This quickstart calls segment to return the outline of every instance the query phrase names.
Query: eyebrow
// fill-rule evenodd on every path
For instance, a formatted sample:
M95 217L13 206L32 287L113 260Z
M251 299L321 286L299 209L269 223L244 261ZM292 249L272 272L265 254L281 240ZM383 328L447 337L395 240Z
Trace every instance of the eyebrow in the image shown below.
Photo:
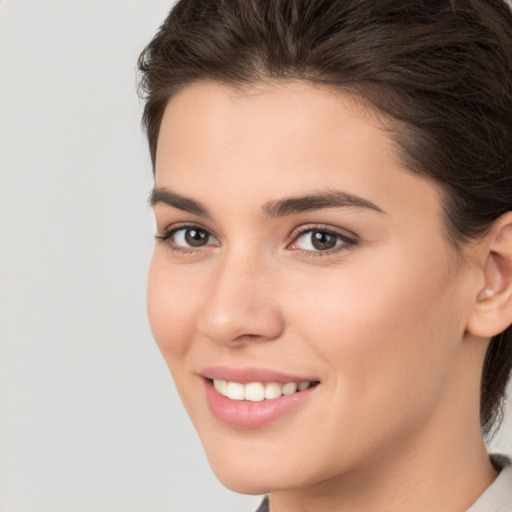
M383 210L373 203L365 199L345 192L334 190L327 190L301 196L297 196L271 201L263 205L263 211L265 216L271 219L299 213L331 208L359 208L372 210L381 213L385 213ZM175 208L203 217L211 218L211 214L205 206L199 202L191 198L176 193L164 188L155 187L150 194L149 202L152 207L159 203L163 203Z
M150 194L149 201L150 206L153 207L159 203L163 203L175 208L200 216L210 218L211 216L206 207L199 202L195 200L170 191L170 190L164 188L154 187Z
M266 216L270 218L281 217L293 214L331 208L358 208L369 209L381 213L385 212L376 205L369 201L351 194L336 190L327 190L311 194L293 197L272 201L264 205L263 209Z

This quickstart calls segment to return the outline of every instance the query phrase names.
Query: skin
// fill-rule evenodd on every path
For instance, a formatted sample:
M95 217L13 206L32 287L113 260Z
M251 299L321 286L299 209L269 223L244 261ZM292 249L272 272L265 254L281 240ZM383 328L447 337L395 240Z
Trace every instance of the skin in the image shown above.
M155 187L196 201L209 211L192 213L170 205L155 196L154 209L159 236L190 223L212 234L204 246L188 248L181 231L156 243L148 281L148 309L151 328L217 476L227 487L246 494L270 493L272 511L462 511L469 507L496 477L482 442L479 420L479 376L492 327L479 306L492 300L482 290L500 283L500 258L489 259L491 241L456 252L445 235L440 191L434 183L404 170L382 121L374 112L339 92L301 82L279 82L237 90L222 84L207 82L189 86L171 99L163 117L157 151ZM304 403L268 426L251 430L226 426L213 416L206 402L201 368L216 365L265 368L290 374L313 376L321 382ZM378 207L340 206L269 216L263 208L271 202L330 190L351 194ZM297 231L313 228L333 231L356 241L351 243L338 239L335 249L323 251L312 246L310 234Z

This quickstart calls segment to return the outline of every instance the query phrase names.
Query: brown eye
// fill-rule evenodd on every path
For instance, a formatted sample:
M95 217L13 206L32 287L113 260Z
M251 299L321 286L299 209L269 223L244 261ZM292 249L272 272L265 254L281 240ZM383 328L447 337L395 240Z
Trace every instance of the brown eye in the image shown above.
M218 245L218 240L206 229L196 226L185 226L183 227L172 230L165 234L160 236L157 235L157 239L167 242L173 248L177 250L184 250L194 248L200 248L211 245Z
M308 253L316 253L319 255L323 253L330 254L338 250L351 248L357 244L357 240L332 230L317 227L315 228L305 229L301 232L297 234L295 239L291 245L290 248L304 251Z
M208 243L210 236L208 232L202 229L194 228L187 228L183 230L184 232L184 239L187 245L194 247L198 247L206 245Z
M322 231L311 231L311 244L315 249L320 250L326 250L334 248L336 246L338 237L328 232Z

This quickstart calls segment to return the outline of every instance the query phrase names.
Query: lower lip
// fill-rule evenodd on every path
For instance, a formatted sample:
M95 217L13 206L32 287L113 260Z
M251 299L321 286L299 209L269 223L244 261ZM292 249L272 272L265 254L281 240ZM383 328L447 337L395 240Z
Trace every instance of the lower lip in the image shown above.
M255 402L243 400L232 400L222 395L216 391L211 380L205 380L206 388L206 399L212 413L218 420L230 426L239 428L248 429L261 428L274 422L306 401L318 386L318 385L313 386L305 390L288 395L283 395L279 398Z

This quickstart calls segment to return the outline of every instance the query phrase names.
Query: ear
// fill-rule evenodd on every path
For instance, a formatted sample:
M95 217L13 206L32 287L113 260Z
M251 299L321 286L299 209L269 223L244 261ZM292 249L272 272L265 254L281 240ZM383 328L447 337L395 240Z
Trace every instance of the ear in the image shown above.
M512 324L512 212L508 212L495 221L491 229L484 238L481 248L482 250L479 270L482 274L484 284L476 292L473 307L468 321L467 330L473 334L482 337L489 338L502 332Z

